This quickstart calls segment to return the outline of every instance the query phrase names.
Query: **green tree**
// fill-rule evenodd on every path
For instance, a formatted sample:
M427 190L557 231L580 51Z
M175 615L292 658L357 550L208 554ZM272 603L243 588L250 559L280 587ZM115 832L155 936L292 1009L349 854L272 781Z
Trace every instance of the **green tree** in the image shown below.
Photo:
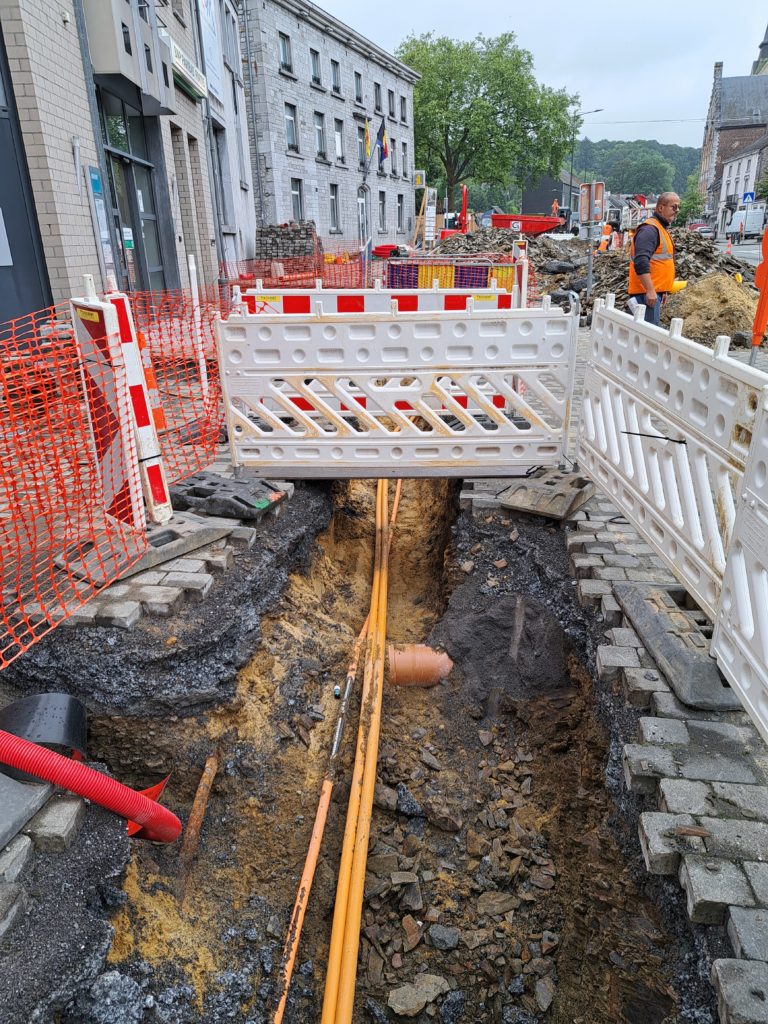
M557 174L570 147L574 125L568 109L575 99L564 92L538 84L534 76L532 54L516 45L514 33L505 33L496 38L478 37L470 42L429 35L408 37L398 48L398 57L422 75L414 90L414 127L417 162L425 167L429 182L445 183L449 209L454 209L454 189L460 183L471 179L485 184L522 185L546 172Z
M650 152L656 153L673 166L675 170L671 188L682 195L686 188L687 177L699 166L701 151L696 147L683 147L672 144L662 144L654 140L641 140L623 141L605 140L593 141L588 138L580 139L577 145L575 166L580 177L587 179L591 177L601 180L607 180L614 165L618 162L626 159L635 161L640 159Z
M755 189L755 199L768 200L768 166L766 166L756 184Z
M705 200L699 186L699 176L698 171L695 171L687 178L686 189L681 198L681 204L679 214L680 223L686 223L700 218L704 211L705 205Z
M671 190L673 185L675 168L658 153L646 152L636 158L626 157L615 162L606 177L606 185L610 192L639 194L658 193Z

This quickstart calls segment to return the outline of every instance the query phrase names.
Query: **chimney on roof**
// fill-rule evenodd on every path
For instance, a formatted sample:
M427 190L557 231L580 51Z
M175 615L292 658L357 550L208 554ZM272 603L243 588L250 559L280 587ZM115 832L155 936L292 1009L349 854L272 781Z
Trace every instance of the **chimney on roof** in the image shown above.
M718 79L722 78L723 66L723 62L716 62L714 66L714 78Z

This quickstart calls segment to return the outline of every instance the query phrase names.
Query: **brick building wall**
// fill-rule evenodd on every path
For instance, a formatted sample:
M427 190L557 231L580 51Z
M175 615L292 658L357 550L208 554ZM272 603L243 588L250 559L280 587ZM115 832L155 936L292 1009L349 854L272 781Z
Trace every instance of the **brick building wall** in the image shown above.
M282 223L294 218L291 182L301 182L303 217L315 221L320 236L347 244L358 241L358 191L365 181L370 191L369 216L374 244L383 239L404 241L413 229L415 214L413 180L414 154L412 89L417 76L394 58L328 15L316 23L311 9L289 0L246 0L241 14L242 52L256 70L246 88L249 116L251 162L255 176L262 173L264 195L263 222ZM383 117L395 163L389 158L380 173L376 151L366 180L358 158L358 129L363 128L368 117L372 148ZM296 110L297 151L288 148L285 104L291 104ZM323 115L325 157L317 151L315 114ZM280 33L290 40L290 67L281 68ZM338 228L331 223L331 185L338 188ZM342 122L342 154L336 156L335 121ZM384 223L380 228L378 215L380 192L384 197ZM333 61L338 64L338 88L334 89ZM380 85L381 105L377 110L375 84ZM398 229L398 196L402 207L402 226ZM390 116L389 93L394 96L394 116ZM360 75L360 96L356 96L356 74ZM403 142L408 153L403 174Z

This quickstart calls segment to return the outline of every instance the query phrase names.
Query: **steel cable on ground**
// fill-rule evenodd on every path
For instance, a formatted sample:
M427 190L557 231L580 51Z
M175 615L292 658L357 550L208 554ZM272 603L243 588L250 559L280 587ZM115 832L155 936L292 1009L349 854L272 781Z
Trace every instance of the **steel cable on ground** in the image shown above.
M281 962L278 984L277 1005L272 1024L281 1024L284 1015L288 994L302 929L325 827L336 775L337 760L345 725L347 708L357 674L360 655L367 635L370 618L370 612L355 642L349 664L327 769L324 777L309 846L292 913ZM386 544L386 558L389 556L402 488L402 481L398 479L395 493Z

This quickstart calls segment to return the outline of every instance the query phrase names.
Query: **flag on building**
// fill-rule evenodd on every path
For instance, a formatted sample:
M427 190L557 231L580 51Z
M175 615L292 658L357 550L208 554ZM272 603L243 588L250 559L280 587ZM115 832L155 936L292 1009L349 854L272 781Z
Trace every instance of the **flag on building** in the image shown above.
M371 154L371 140L370 135L369 122L366 117L365 128L364 145L366 158L370 158Z
M382 118L381 126L377 134L376 144L379 148L379 166L381 167L384 161L388 156L389 152L388 145L388 141L384 119Z

